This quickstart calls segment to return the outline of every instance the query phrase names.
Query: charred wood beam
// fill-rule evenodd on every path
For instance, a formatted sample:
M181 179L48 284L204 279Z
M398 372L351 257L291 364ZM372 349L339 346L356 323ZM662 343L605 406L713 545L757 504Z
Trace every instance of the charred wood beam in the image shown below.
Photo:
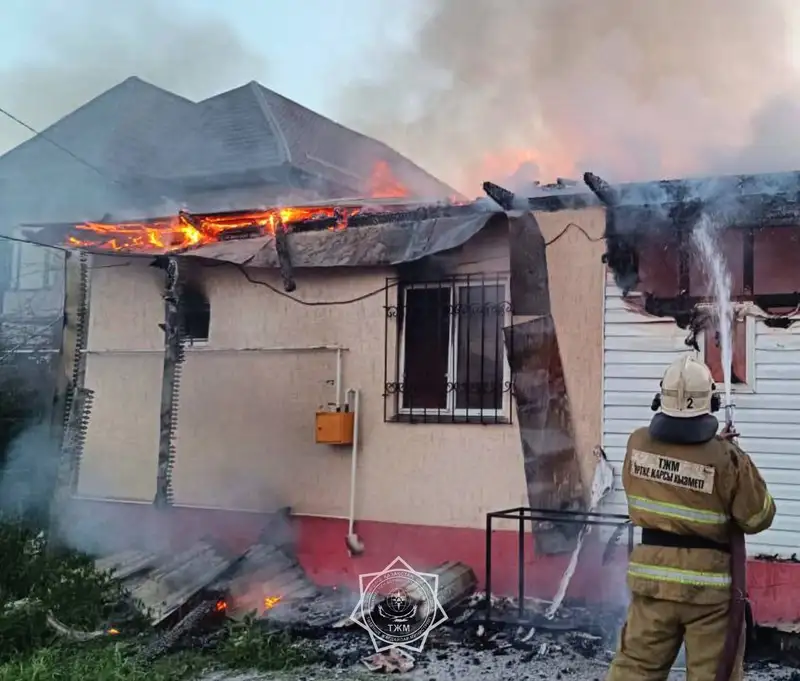
M285 225L282 222L277 224L275 231L275 246L278 258L279 267L285 291L290 292L295 291L296 287L288 243L288 233Z
M684 317L691 314L692 310L699 305L708 303L708 298L688 295L671 298L657 297L646 293L644 309L649 314L660 317ZM779 308L788 309L800 306L800 292L781 294L767 294L759 296L751 296L745 295L732 297L733 302L746 302L751 301L767 313L772 309Z
M514 193L500 186L490 182L484 182L482 187L485 193L500 206L505 210L511 210L514 205L515 196Z
M617 194L610 184L598 176L590 172L584 173L584 182L603 204L610 208L616 207L619 201Z
M688 241L688 234L683 229L677 233L678 245L678 288L680 296L688 295L690 288L690 247Z
M638 271L639 258L633 243L626 239L619 231L617 227L617 214L618 196L612 187L604 180L588 171L584 176L584 181L589 188L606 207L606 227L605 232L607 249L602 258L602 262L606 263L612 271L617 286L623 290L623 295L627 295L640 281Z
M164 293L165 309L165 321L161 327L165 335L165 347L163 363L157 479L154 506L165 507L172 503L171 475L175 453L174 442L177 420L180 372L184 356L182 340L179 305L180 297L180 284L177 258L167 258L166 263L166 280Z
M751 227L745 231L743 242L743 289L745 294L751 295L755 292L754 271L754 253L755 229Z
M348 216L343 213L336 214L332 217L310 218L305 220L287 221L284 226L291 232L319 231L344 227L349 228L371 226L390 223L422 221L439 217L452 217L462 215L471 215L482 211L471 203L458 205L450 204L441 204L425 205L411 209L382 212L372 212L364 211Z
M161 635L152 642L140 653L139 660L144 663L150 663L173 650L181 641L186 636L201 627L218 612L218 599L203 599L182 619L171 629Z

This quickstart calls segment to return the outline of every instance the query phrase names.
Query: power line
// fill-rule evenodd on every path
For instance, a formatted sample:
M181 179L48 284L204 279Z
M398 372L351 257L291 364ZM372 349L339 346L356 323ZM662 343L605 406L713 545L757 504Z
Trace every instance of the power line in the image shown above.
M10 119L28 130L34 134L34 139L40 137L56 147L71 157L78 162L91 169L105 179L115 183L122 184L117 178L110 177L99 168L79 156L67 148L25 122L5 109L0 106L0 112Z

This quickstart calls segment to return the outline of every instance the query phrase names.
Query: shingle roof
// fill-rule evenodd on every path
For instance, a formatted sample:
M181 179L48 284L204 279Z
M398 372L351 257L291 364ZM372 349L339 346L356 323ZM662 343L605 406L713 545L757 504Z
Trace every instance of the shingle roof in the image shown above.
M387 146L340 125L254 82L196 103L132 76L84 105L43 131L44 135L32 138L0 157L0 195L5 219L15 222L96 219L104 212L126 207L141 211L145 204L155 208L164 194L178 201L187 199L185 181L203 178L211 184L239 187L276 177L288 177L291 168L334 183L349 195L369 193L371 172L382 161L413 196L423 199L436 199L454 195L454 191ZM45 136L67 149L101 172L96 172L49 142Z

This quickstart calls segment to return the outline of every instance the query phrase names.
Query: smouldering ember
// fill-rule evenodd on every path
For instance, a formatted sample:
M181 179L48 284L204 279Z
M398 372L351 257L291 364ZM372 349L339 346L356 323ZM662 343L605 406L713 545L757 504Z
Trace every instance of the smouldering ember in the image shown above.
M273 596L269 597L264 597L264 610L268 610L276 606L281 600L281 596Z

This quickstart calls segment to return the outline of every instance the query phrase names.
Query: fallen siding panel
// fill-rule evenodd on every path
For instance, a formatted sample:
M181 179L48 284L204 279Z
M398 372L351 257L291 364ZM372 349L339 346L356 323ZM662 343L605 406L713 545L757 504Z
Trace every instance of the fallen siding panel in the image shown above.
M127 550L101 558L95 561L95 567L101 571L108 571L112 572L114 577L121 580L126 580L126 579L151 568L156 564L158 557L153 553L145 552L134 550Z
M508 361L514 376L514 387L529 505L536 508L581 510L585 505L585 497L572 429L572 417L556 330L552 317L546 316L505 328L504 332ZM552 532L536 531L535 536L537 551L548 553L571 550L577 526L558 524Z
M228 593L228 616L234 619L240 619L254 610L258 614L263 614L265 610L269 610L271 616L279 614L298 600L312 597L318 594L318 590L308 578L296 560L275 545L267 543L258 543L251 546L229 574L213 583L209 589ZM274 612L266 606L265 599L280 598L279 607Z
M157 624L167 618L192 597L222 575L225 571L231 567L238 557L224 555L209 543L200 541L186 551L168 559L159 565L139 584L130 591L133 598L140 601L151 616L152 624Z

